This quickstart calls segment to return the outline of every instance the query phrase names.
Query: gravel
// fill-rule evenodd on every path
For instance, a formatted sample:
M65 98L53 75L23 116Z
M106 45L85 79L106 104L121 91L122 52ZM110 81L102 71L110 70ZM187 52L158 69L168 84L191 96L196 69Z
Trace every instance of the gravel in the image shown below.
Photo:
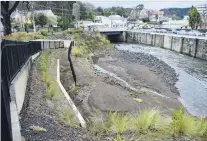
M123 59L128 61L131 62L135 62L141 65L144 65L149 67L160 77L163 82L165 82L172 92L179 94L179 93L176 87L175 86L176 81L177 83L178 77L174 69L172 68L167 64L161 60L149 54L141 53L137 53L126 51L121 51L117 50L119 51L115 51L115 54L119 56L119 58L123 58Z

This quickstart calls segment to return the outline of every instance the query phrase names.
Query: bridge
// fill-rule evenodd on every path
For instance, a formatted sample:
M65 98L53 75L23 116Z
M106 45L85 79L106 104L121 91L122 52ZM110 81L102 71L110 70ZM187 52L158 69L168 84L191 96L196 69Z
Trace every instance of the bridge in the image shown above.
M127 31L126 28L98 28L97 30L102 34L109 36L112 35L119 35L123 34L124 31Z

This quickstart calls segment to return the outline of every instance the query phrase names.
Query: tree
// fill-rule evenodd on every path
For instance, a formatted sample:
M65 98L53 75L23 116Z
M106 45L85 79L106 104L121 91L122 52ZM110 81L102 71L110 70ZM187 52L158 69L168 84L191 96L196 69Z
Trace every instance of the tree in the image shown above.
M100 7L98 7L97 10L99 13L99 15L104 15L104 12L102 8Z
M88 13L88 19L94 20L94 15L90 10Z
M158 19L158 14L155 15L156 23Z
M149 18L142 18L142 20L144 23L149 22L150 22Z
M73 6L72 14L75 18L75 20L76 22L80 20L80 5L78 3L74 3Z
M80 5L80 19L83 20L87 19L87 11L85 5L80 1L76 2Z
M112 11L108 8L106 9L104 9L104 16L108 16L106 17L110 16Z
M72 16L70 15L65 15L61 17L58 22L58 26L59 26L64 29L64 30L69 28L70 27L71 27L72 20Z
M201 17L199 13L196 8L192 6L192 7L188 12L189 20L189 24L192 29L197 29L201 22Z
M35 22L36 24L41 26L42 27L47 24L47 17L43 14L38 14L36 15L35 16Z
M15 10L19 3L19 1L16 1L10 9L10 5L9 7L10 2L8 1L1 1L1 21L4 28L4 35L7 35L11 33L12 32L11 29L11 22L10 17L11 15Z

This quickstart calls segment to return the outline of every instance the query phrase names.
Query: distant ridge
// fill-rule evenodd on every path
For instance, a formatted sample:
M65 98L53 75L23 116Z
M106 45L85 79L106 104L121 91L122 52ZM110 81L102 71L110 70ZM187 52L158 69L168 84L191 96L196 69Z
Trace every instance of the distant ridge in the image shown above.
M188 14L188 9L189 11L190 7L188 8L168 8L160 9L160 11L164 11L164 15L170 17L174 18L175 19L183 19L184 16Z

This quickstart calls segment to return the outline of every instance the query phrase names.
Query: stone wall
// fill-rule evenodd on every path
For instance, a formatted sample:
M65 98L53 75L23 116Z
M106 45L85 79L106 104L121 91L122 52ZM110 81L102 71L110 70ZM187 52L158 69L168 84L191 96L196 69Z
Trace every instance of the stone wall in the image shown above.
M165 48L171 50L187 55L205 60L207 60L207 39L203 39L188 37L183 37L175 35L158 34L154 33L135 32L131 31L126 31L125 38L123 41L125 40L126 42L143 44L150 45L152 46Z

